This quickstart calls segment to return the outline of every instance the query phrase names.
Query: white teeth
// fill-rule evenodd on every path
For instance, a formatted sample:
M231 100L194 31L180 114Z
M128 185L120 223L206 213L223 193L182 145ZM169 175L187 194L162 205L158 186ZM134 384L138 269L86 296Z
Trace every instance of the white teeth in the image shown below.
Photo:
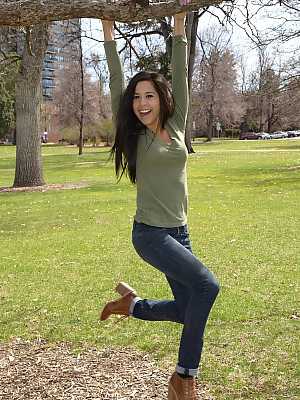
M152 110L143 110L139 111L141 114L145 114L150 112Z

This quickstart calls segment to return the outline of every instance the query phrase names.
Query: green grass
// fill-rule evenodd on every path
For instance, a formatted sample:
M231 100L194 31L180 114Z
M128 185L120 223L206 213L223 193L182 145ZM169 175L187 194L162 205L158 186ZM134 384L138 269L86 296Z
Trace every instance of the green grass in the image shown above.
M299 394L297 383L297 355L299 339L299 311L298 307L300 207L300 140L274 140L253 142L223 141L195 145L196 154L189 156L189 180L190 202L189 223L194 251L214 272L221 283L222 289L211 315L207 328L201 376L214 398L219 400L246 399L297 399ZM141 296L157 298L170 296L170 292L163 276L140 260L133 250L130 239L132 222L135 208L135 188L124 179L117 185L106 149L86 149L84 156L78 157L76 148L44 146L43 150L44 170L47 183L84 182L88 186L82 189L27 193L0 193L0 241L1 245L0 288L0 341L6 341L15 336L27 338L43 337L51 342L70 341L79 346L84 342L94 346L132 346L151 353L161 367L173 365L176 360L181 327L171 323L142 322L132 319L115 325L112 320L100 324L97 319L99 308L115 295L112 289L120 279L131 282ZM14 147L1 146L0 151L0 187L12 185L14 174Z

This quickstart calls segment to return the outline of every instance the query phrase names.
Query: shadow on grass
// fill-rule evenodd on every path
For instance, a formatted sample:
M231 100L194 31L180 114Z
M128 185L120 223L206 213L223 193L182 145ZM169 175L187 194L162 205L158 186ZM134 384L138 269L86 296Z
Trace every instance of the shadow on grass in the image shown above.
M242 150L247 151L260 149L262 150L266 149L267 150L293 150L300 151L300 139L299 144L295 144L295 141L289 141L282 143L275 142L275 140L271 141L257 141L249 140L251 141L228 140L213 140L210 142L206 141L202 141L192 142L192 146L199 147L206 147L207 145L212 146L221 146L219 145L225 146L222 151L230 150L225 145L237 145L236 150ZM244 149L239 147L239 145L243 145ZM252 147L246 147L247 145Z
M300 186L300 162L299 165L284 167L268 167L264 169L260 169L252 168L254 169L245 168L243 169L238 167L226 169L225 177L219 174L194 176L194 179L198 179L201 181L205 181L209 184L211 184L212 180L216 183L224 185L228 184L232 184L240 186L253 187L269 187L273 186L284 187L290 185L290 189L293 190L297 189L296 185Z
M104 192L119 193L121 194L126 192L126 195L128 195L128 189L129 189L129 194L131 191L127 184L125 184L115 182L117 181L108 183L106 182L101 182L101 180L98 182L93 184L87 188L84 189L90 193ZM135 192L135 189L132 185L132 192Z
M236 183L240 185L265 187L274 186L293 185L300 182L300 177L297 169L287 168L269 168L265 170L246 170L242 172L240 170L234 169L230 170L229 174L227 173L230 177L230 181Z
M0 164L0 169L3 168L9 168L11 166L15 167L15 160L14 156L13 158L6 155L5 156L1 155Z
M275 146L272 146L272 149L285 150L295 150L299 151L300 149L300 144L298 145L290 144L291 143L287 144L281 145L279 146L280 145Z
M224 144L224 142L218 141L208 141L204 140L202 141L192 142L192 147L196 146L211 145L219 145Z
M110 162L109 156L109 152L98 152L94 151L96 152L91 152L84 154L80 156L77 154L43 154L43 158L45 163L50 164L55 164L60 161L64 162L69 161L69 162L78 163L78 161L87 162L90 160L102 162ZM51 157L51 160L48 160L49 157Z
M300 183L300 180L295 177L295 179L287 178L281 177L283 178L275 178L256 180L254 180L246 183L248 187L250 183L253 186L266 187L275 186L282 187L286 185L290 185L289 190L297 189L298 188L291 186L296 183Z

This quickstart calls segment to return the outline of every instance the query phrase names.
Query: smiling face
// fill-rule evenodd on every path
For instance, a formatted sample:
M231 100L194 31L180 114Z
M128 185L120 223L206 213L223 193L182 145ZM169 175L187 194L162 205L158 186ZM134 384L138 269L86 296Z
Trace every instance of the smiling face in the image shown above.
M159 95L151 81L139 81L136 86L133 101L133 111L136 116L146 127L155 132L160 128L160 123L159 119L160 113L160 102Z

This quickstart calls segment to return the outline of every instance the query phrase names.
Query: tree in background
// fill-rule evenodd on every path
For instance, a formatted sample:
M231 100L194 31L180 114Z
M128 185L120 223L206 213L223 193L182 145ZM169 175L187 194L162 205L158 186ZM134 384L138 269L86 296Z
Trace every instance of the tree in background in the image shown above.
M265 131L270 132L279 117L278 112L278 98L280 86L280 73L275 72L275 65L274 58L270 56L264 45L263 47L258 48L258 63L255 71L252 72L250 76L248 89L244 91L244 96L247 103L247 116L243 119L247 125L251 119L254 124L253 126L259 131Z
M212 28L205 31L200 38L201 49L199 51L195 67L195 71L193 83L193 103L194 109L193 116L196 130L204 132L209 141L212 139L214 131L219 124L224 128L234 128L238 126L244 110L242 98L238 90L236 60L225 39L224 33Z
M97 79L99 98L99 118L104 120L111 117L111 113L109 110L110 100L109 102L109 97L105 92L105 82L108 82L109 78L108 75L107 64L105 59L101 57L96 53L92 53L87 60L87 66L91 67L96 75Z
M300 125L300 114L299 110L300 98L300 76L288 80L287 82L283 81L279 96L281 108L279 119L279 127L290 130L299 129Z
M59 83L56 87L54 93L54 102L56 110L56 117L58 120L60 129L77 126L77 132L80 125L82 104L81 93L81 76L80 65L76 60L71 63L66 63L63 67L57 74L57 79ZM90 76L84 67L83 76L85 91L86 92L83 111L84 115L84 125L92 122L98 118L98 114L99 94L96 83L92 81ZM78 144L79 134L77 134L77 142Z
M83 79L85 91L84 102L84 106L82 110L82 99L80 94L82 85L81 76L81 67L77 60L72 60L74 61L63 64L57 75L58 84L55 89L53 102L55 110L54 117L57 121L57 127L61 136L61 140L73 144L78 144L79 135L78 134L83 112L83 128L85 140L89 140L93 144L100 140L111 144L112 140L112 127L109 96L104 93L102 85L99 81L93 80L91 76L87 71L86 63L83 64ZM93 54L93 63L96 63L96 56ZM101 74L99 65L98 73ZM90 66L91 60L88 61Z
M246 112L243 119L244 126L250 130L271 132L279 129L283 130L299 128L300 124L298 101L299 102L300 88L299 71L300 65L298 60L293 57L283 64L275 62L276 58L268 53L266 47L258 48L259 55L256 69L250 75L247 83L243 85L243 96L247 106Z

